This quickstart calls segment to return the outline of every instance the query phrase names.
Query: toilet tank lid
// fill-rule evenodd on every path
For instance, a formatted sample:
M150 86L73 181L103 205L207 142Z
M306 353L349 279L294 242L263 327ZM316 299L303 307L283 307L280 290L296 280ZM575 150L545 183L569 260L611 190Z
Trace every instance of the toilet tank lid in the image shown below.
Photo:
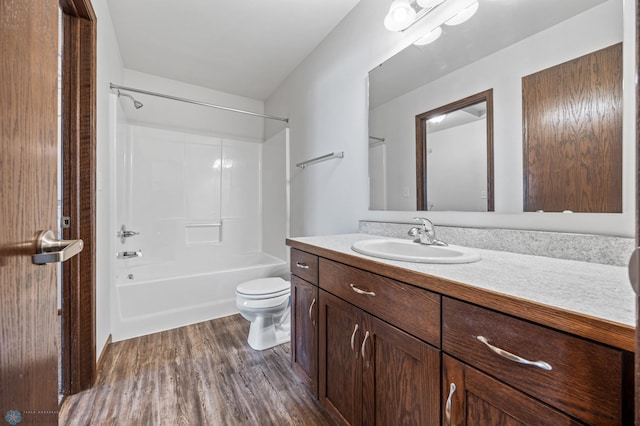
M278 292L289 289L290 283L279 277L272 277L268 278L262 278L244 282L238 285L236 291L243 294L252 295L268 294Z

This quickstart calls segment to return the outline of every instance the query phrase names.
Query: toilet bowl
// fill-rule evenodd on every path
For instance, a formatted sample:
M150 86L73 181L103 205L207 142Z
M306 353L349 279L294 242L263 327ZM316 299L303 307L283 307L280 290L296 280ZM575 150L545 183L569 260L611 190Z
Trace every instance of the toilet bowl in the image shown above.
M263 350L290 341L290 283L279 277L273 277L253 280L239 284L236 289L236 305L241 315L251 323L247 340L250 347L256 350Z

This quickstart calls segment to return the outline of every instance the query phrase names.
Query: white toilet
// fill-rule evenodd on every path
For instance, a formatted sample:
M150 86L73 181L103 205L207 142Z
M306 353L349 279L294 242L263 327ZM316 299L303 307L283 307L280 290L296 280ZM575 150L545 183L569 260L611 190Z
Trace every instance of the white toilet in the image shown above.
M244 318L251 322L248 338L248 343L254 350L263 350L290 341L290 283L279 277L271 277L252 280L239 284L236 289L236 304L239 311Z

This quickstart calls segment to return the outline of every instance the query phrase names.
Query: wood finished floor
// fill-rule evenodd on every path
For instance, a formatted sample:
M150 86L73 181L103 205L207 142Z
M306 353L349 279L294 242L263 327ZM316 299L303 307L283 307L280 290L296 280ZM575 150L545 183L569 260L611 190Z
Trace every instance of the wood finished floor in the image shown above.
M246 342L249 323L238 315L223 318L112 344L99 371L96 386L90 390L65 398L60 415L59 425L312 425L333 425L328 416L291 371L289 343L263 351L253 351Z

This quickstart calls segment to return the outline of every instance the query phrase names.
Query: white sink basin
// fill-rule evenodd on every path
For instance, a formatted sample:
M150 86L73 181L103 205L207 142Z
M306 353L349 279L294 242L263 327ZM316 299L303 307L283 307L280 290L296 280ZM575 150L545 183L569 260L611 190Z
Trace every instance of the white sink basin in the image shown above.
M352 250L362 254L385 259L421 263L438 263L445 264L468 263L476 262L481 260L481 255L473 249L452 245L445 246L425 245L408 240L396 239L369 239L355 242L352 246Z

